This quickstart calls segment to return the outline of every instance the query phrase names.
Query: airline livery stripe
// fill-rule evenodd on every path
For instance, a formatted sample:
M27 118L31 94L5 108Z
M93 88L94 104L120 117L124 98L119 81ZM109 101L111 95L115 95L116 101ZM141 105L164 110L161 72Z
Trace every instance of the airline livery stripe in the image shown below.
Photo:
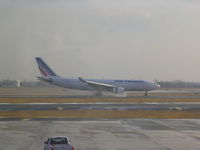
M48 75L49 74L44 71L39 67L39 69L43 75L48 76Z
M145 81L142 80L115 80L115 82L139 82L140 83Z
M39 68L42 73L47 76L47 75L56 76L56 74L52 71L50 67L48 67L48 65L40 58L36 58L36 60L38 64L38 66L41 68Z
M41 67L47 72L48 72L49 75L54 75L53 71L41 60L40 63Z

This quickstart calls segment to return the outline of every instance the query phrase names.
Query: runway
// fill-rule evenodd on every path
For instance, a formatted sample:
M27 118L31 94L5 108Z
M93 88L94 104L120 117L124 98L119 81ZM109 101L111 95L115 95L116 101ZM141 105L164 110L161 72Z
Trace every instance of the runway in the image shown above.
M173 118L200 118L200 104L198 103L191 104L175 103L164 103L144 104L146 103L140 104L83 104L54 104L56 103L50 104L32 104L0 104L0 118L9 118L10 120L18 118L19 119L33 119L42 118L46 119L48 118L52 120L62 119L78 119L85 120L92 119L96 120L100 119L112 119L145 118L164 118L168 119Z
M67 91L55 91L52 87L51 91L44 89L30 89L8 89L0 91L2 94L0 100L0 129L1 133L0 140L0 149L3 150L17 149L22 150L30 150L43 149L43 143L49 136L68 136L71 142L77 149L88 150L103 150L107 149L112 150L179 150L185 149L190 150L198 150L200 146L199 142L200 138L200 103L199 94L189 93L184 94L180 93L176 94L164 95L161 93L152 93L146 97L142 95L135 95L130 94L126 97L96 97L81 93L71 92L62 94ZM20 91L18 94L16 91Z
M22 110L20 111L37 110L175 110L192 111L197 110L195 111L200 111L200 103L175 103L155 103L145 104L147 103L141 104L136 104L138 103L132 104L122 104L116 103L118 104L113 103L101 104L103 103L95 104L70 104L66 103L62 104L58 104L54 103L50 104L43 104L39 103L37 104L33 103L30 103L26 104L0 104L0 111L15 111Z
M142 93L129 93L124 97L119 97L115 95L109 95L101 97L96 97L91 95L91 92L76 91L63 89L51 88L48 89L44 88L39 89L33 88L13 88L11 89L1 89L0 92L0 120L7 120L25 119L34 120L40 119L59 120L78 120L76 119L86 120L110 119L145 118L200 118L200 93L196 88L196 91L180 91L172 92L168 93L164 91L157 92L150 92L146 98Z
M106 95L102 96L86 95L0 95L0 98L98 98L102 99L107 98L117 98L115 99L124 98L145 98L160 99L164 99L168 98L173 99L200 99L200 95L195 95L195 94L193 95L167 95L169 96L163 95L164 96L160 95L151 95L147 96L139 95L141 96L134 95L136 96L132 95L127 95L125 96L121 95L115 96L117 95Z

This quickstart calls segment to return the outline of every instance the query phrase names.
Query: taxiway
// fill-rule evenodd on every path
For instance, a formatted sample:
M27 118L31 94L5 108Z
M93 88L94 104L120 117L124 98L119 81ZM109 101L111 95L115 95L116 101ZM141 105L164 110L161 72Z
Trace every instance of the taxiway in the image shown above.
M75 146L77 150L103 150L107 149L112 150L177 150L198 150L200 146L200 120L196 119L127 119L117 119L119 120L102 121L104 120L96 121L79 121L81 120L73 121L29 121L25 120L17 121L0 121L0 129L1 133L0 140L0 149L3 150L26 150L30 150L43 149L43 142L50 136L61 135L68 136L71 142Z

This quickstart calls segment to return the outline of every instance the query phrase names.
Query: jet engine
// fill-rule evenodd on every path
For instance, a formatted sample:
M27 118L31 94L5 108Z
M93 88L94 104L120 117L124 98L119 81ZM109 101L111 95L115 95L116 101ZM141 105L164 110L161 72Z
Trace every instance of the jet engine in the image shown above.
M119 94L124 93L124 88L122 87L114 87L113 89L113 93L118 93Z

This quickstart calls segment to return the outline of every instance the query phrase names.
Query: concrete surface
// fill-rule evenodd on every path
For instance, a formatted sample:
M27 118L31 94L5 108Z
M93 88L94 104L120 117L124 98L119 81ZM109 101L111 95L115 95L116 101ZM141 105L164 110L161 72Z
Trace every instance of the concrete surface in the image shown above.
M60 135L69 136L71 143L75 146L77 150L199 150L200 146L200 119L152 119L129 119L127 120L115 120L105 121L101 120L81 121L43 121L45 120L37 121L30 121L26 120L16 121L0 121L0 150L38 150L43 149L43 142L46 138L50 136Z
M133 104L129 104L111 103L103 103L89 104L85 103L79 104L58 104L54 103L50 104L39 104L41 103L36 104L29 103L27 104L0 104L0 111L8 111L27 110L184 110L188 111L193 110L200 110L200 103L145 103L139 104L137 103Z

